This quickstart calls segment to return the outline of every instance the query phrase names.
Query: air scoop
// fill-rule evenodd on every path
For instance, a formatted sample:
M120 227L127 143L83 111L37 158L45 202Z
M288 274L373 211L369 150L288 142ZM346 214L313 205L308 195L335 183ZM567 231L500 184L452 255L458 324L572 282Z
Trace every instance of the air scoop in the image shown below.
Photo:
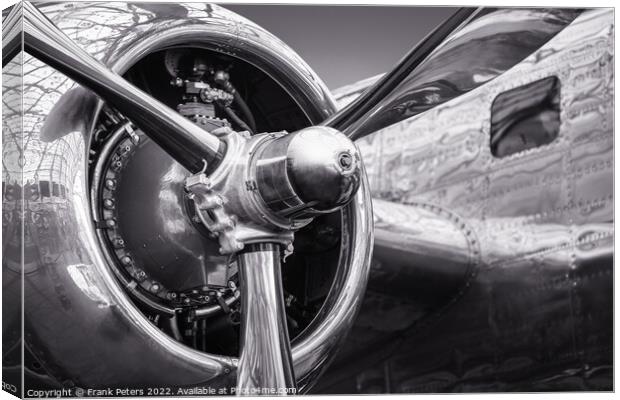
M283 136L277 137L261 146L257 155L256 170L257 187L262 198L270 210L282 217L295 218L305 218L324 213L331 212L348 203L360 185L361 167L359 151L350 139L336 129L322 126L314 126Z

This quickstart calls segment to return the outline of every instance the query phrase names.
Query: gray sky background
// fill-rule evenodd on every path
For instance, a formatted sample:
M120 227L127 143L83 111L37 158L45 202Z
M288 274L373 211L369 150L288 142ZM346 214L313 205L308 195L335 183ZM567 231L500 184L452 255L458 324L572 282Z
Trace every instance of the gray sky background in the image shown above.
M356 6L284 5L257 5L225 4L223 6L253 21L277 36L290 46L310 65L332 90L344 85L390 70L401 58L410 49L430 31L454 12L457 8L443 7Z

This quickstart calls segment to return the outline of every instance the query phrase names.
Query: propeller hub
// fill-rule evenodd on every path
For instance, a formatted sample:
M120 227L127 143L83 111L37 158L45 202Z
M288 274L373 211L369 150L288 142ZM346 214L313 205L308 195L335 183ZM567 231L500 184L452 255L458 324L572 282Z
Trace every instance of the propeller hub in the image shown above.
M314 126L288 134L284 132L263 134L252 136L233 131L227 126L211 132L223 140L229 149L221 165L209 177L203 172L186 178L185 186L196 207L196 213L207 229L218 236L222 254L230 254L241 251L246 244L268 242L281 244L291 252L293 232L310 223L315 216L336 211L347 204L353 197L360 186L363 170L360 154L354 143L338 130L323 126Z
M323 126L313 126L290 134L278 137L266 143L257 156L256 169L257 187L268 208L280 216L290 218L305 218L324 213L331 212L348 203L359 188L362 170L359 151L352 141L338 130Z

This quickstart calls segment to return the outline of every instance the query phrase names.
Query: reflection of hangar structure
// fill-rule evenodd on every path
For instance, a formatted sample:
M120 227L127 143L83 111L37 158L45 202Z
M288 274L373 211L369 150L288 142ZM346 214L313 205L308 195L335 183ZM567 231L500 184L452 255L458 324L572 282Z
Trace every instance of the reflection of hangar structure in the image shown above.
M4 161L8 164L3 177L5 184L22 179L26 187L25 198L28 199L29 195L53 198L63 198L67 196L77 167L68 163L72 156L85 149L79 147L78 142L72 133L53 141L55 132L45 132L51 137L45 138L34 138L32 133L39 134L47 116L41 112L53 106L60 96L61 92L72 84L57 74L49 75L49 71L28 60L32 57L26 56L23 73L29 76L23 88L23 120L20 118L18 104L22 99L18 87L11 89L6 86L11 84L5 82L5 103L9 112L4 118L3 123L11 134L11 138L4 146ZM15 75L15 83L21 83L21 79ZM23 137L21 133L21 125L23 121ZM21 166L20 158L25 161ZM18 67L15 72L21 72ZM5 74L11 74L5 70Z
M13 61L4 68L3 99L4 114L3 123L3 204L4 250L3 256L7 263L14 263L16 270L20 270L20 237L22 233L19 224L11 223L20 218L20 210L23 203L24 272L28 273L36 264L53 262L65 250L70 250L72 244L64 241L68 229L74 229L66 221L70 204L68 199L71 195L76 174L80 173L78 166L69 161L78 154L84 151L76 132L54 139L54 132L48 132L49 138L38 138L47 116L44 111L56 104L61 92L71 85L65 78L44 68L30 56L24 56L23 71L29 78L22 83L22 65Z

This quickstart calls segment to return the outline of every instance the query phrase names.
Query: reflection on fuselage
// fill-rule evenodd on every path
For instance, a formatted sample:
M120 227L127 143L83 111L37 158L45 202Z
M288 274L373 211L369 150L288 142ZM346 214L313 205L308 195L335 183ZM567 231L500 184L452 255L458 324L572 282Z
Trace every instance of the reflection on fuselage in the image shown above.
M381 391L404 392L473 391L611 390L612 363L613 145L613 11L595 10L586 12L521 63L477 89L422 114L394 124L358 141L365 160L375 202L376 255L365 304L346 348L319 386L319 392ZM492 103L503 93L549 77L556 77L561 85L559 135L555 139L499 158L491 153ZM349 103L346 91L338 94ZM546 132L528 131L532 136Z

